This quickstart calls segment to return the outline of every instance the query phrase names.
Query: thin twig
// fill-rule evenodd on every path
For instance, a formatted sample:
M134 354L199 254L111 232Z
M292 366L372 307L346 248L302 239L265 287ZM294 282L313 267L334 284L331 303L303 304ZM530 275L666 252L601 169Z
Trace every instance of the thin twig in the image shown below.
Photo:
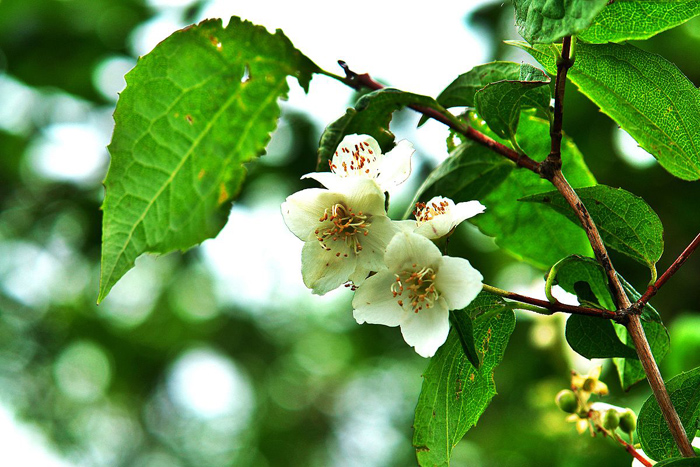
M446 110L443 113L431 108L420 106L411 106L412 109L426 116L443 123L455 131L501 155L511 160L519 167L525 168L535 173L539 174L539 163L526 155L520 153L500 143L462 122ZM344 78L324 71L326 75L336 79L357 90L364 88L375 90L384 89L383 85L375 80L367 73L359 74L351 70L345 62L341 60L337 62L343 69L346 75Z
M647 303L658 291L678 270L690 256L700 244L700 233L695 238L655 283L649 286L645 292L634 305L636 309L641 311L642 309Z
M610 310L590 308L578 306L570 305L559 302L554 303L546 301L504 290L484 284L483 289L507 299L533 305L555 312L562 312L596 317L606 319L617 319L618 316L616 312Z
M550 152L546 159L541 165L541 171L551 173L561 168L561 149L563 118L563 109L567 70L573 65L574 61L570 56L572 39L571 36L566 36L563 40L561 55L557 61L557 74L555 80L554 108L552 124L550 128L551 146Z

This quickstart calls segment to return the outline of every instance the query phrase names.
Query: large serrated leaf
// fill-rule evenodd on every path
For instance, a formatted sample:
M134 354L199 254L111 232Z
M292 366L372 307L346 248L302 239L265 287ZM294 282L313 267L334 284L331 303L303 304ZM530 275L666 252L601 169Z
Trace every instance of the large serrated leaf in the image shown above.
M417 192L404 217L408 217L418 201L426 201L436 196L446 196L457 202L482 199L501 184L509 175L515 166L511 161L495 154L487 148L471 141L465 141L450 152L450 156L431 172Z
M659 406L653 394L645 402L640 410L638 420L638 434L644 452L651 458L658 461L668 458L679 457L680 453L669 430ZM677 412L683 427L692 439L697 427L700 416L700 367L679 375L667 381L666 385L671 401Z
M373 136L384 151L388 150L394 141L394 136L389 127L393 112L409 106L419 106L437 110L443 114L446 110L431 97L406 92L391 88L384 88L362 96L357 102L354 108L349 108L341 118L328 125L321 137L318 152L318 159L317 168L324 169L328 167L327 163L333 155L344 136L351 134L365 134Z
M484 198L479 200L486 206L486 211L470 220L485 234L494 237L497 244L503 249L516 257L542 269L547 269L562 258L572 254L592 256L590 245L584 232L550 209L531 203L523 203L516 200L551 188L551 184L528 171L520 169L512 171L506 180ZM520 145L529 156L544 158L549 152L549 122L530 115L524 115L520 123L517 137ZM593 185L597 182L588 169L581 154L571 140L565 136L562 145L563 171L568 181L576 187ZM483 132L490 132L476 117L470 123ZM444 196L451 196L445 192Z
M656 464L655 463L655 467L700 467L700 458L697 457L693 458L673 457L673 458L666 459Z
M649 267L655 273L655 265L663 253L663 227L658 216L644 200L620 188L615 188L603 185L577 189L576 192L586 207L597 227L606 246L622 253ZM520 199L521 201L541 203L562 214L580 227L578 218L561 194L556 191L551 191Z
M487 124L499 137L510 140L515 137L520 117L521 108L533 108L540 109L545 116L549 113L549 106L551 98L549 85L550 79L543 71L524 63L520 69L520 74L518 80L505 80L489 84L477 91L474 97L474 104L479 115L485 120Z
M700 14L700 0L617 0L601 11L594 19L587 29L579 33L578 37L590 43L620 42L628 40L640 40L647 39L659 33L679 25Z
M639 145L654 156L665 169L675 176L685 180L696 180L700 178L700 90L674 65L658 55L647 52L630 45L608 44L601 45L580 43L576 46L576 63L569 71L567 77L588 97L635 139ZM532 55L551 73L556 69L556 53L552 46L533 46L520 42L511 42Z
M459 339L454 330L450 334L447 341L431 360L424 374L424 380L415 415L413 443L420 466L448 465L452 450L470 428L474 426L496 393L493 375L495 367L500 363L510 336L515 326L515 314L500 297L483 292L463 311L474 316L474 340L483 357L483 363L478 370L471 365L463 352Z
M187 249L218 233L226 221L230 208L230 201L237 195L246 172L242 164L262 154L279 117L278 99L287 97L287 76L295 76L306 90L317 67L296 49L280 30L271 35L266 29L234 17L225 29L220 20L209 20L174 33L138 62L137 66L126 76L127 86L121 95L115 111L115 129L110 146L111 164L105 183L101 280L98 301L102 300L113 286L134 264L137 257L146 252L161 253Z
M566 36L572 35L587 28L595 16L605 7L607 0L513 0L515 8L516 23L521 36L531 43L552 43L561 39Z

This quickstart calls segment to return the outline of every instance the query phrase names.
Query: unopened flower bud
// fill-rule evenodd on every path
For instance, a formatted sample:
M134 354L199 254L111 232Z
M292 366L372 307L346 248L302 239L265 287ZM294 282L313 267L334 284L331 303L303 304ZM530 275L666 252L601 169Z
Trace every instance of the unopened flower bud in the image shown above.
M636 430L636 424L637 418L635 413L630 409L628 409L620 415L619 426L622 431L628 434L630 434Z
M620 424L620 416L615 409L608 409L605 414L603 421L603 426L610 430L615 430Z
M578 408L578 401L576 395L570 390L564 389L557 394L555 400L556 403L561 410L568 413L575 413Z

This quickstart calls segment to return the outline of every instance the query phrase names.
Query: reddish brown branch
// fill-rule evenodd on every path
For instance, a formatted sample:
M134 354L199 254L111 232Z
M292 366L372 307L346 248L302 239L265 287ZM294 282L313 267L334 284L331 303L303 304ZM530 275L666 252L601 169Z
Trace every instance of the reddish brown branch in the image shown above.
M652 463L641 455L632 445L617 437L618 442L622 444L629 454L631 455L646 467L652 467Z
M461 122L455 117L448 112L442 113L434 109L421 106L411 106L412 109L426 116L443 123L455 131L474 141L511 160L519 167L525 168L539 174L539 163L535 161L526 155L520 154L516 151L498 142L484 134ZM342 81L347 85L356 89L366 88L374 90L384 89L383 85L375 80L367 73L359 74L351 70L344 61L338 61L339 64L345 72L346 76Z
M557 74L555 80L555 85L553 121L550 129L551 147L550 152L546 159L542 164L542 168L543 172L552 173L561 168L561 149L563 118L563 109L567 70L573 65L573 61L570 57L571 45L571 36L566 36L563 40L561 55L557 62Z
M609 310L592 308L570 305L559 302L551 302L511 292L504 291L497 293L504 298L544 308L553 312L562 312L596 317L606 319L617 319L618 316L616 312Z
M654 284L650 285L642 296L634 305L637 310L641 310L647 303L658 291L679 269L691 255L700 244L700 233L695 238L663 274L659 278Z

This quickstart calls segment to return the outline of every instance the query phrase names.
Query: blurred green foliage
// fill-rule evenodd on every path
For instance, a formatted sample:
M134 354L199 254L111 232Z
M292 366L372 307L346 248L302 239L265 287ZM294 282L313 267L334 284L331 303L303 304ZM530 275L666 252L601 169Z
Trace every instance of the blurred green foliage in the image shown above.
M137 0L1 0L0 5L0 353L0 403L41 429L67 460L77 465L171 466L176 465L411 465L416 461L411 446L413 412L427 362L406 346L396 330L378 326L357 326L351 316L348 294L320 301L304 298L246 301L223 298L222 283L201 250L141 260L103 305L96 307L102 195L100 181L106 169L104 149L95 172L82 178L49 177L37 162L39 150L57 125L91 124L107 135L114 102L97 86L96 73L106 58L118 56L135 62L129 37L156 12ZM563 340L563 317L541 318L519 313L515 332L495 375L498 394L477 425L454 451L454 465L553 466L629 465L629 455L608 441L578 435L554 404L555 393L568 385L571 359ZM618 156L614 124L571 86L567 90L564 130L574 139L599 183L622 188L644 198L664 222L666 251L658 266L662 272L698 232L699 184L678 181L658 166L635 168ZM319 132L307 114L283 111L284 133L275 134L269 155L251 167L238 207L253 213L261 210L309 184L298 179L315 168ZM670 330L672 350L660 367L667 378L700 365L698 318L700 259L693 257L653 301ZM450 242L450 253L468 258L494 286L528 285L542 275L494 249L491 242L464 224ZM700 22L696 20L636 45L672 60L695 83L700 83L700 61L690 59L700 46ZM466 19L466 26L478 28L496 58L520 61L524 56L502 46L501 39L516 39L511 5L496 1ZM608 402L637 409L650 392L644 382L623 394L610 367L603 376L611 390ZM641 290L649 273L630 258L611 253L619 272ZM400 138L403 129L417 121L416 115L399 114L392 129ZM224 409L188 395L189 386L225 403ZM180 12L183 23L197 17L199 2ZM415 169L424 175L430 168L427 163Z

